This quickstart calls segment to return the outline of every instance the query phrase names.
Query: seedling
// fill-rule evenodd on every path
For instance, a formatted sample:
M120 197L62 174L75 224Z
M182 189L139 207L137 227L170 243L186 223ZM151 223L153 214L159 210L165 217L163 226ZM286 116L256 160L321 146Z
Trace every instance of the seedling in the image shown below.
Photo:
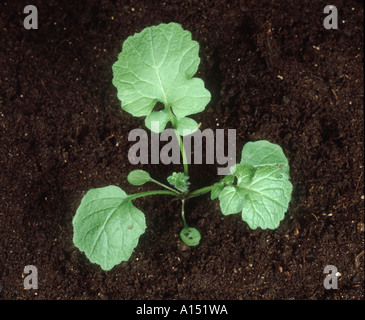
M129 259L146 227L145 215L133 205L132 201L138 198L153 195L169 195L180 201L183 226L179 236L189 246L197 246L202 238L200 232L187 224L185 216L185 203L188 199L210 193L211 200L218 199L223 215L241 213L242 219L247 222L250 228L275 229L283 219L291 198L292 186L289 180L289 165L281 147L264 140L246 143L242 149L240 162L232 167L230 173L213 185L190 191L188 164L181 137L198 130L198 124L188 116L204 110L211 97L202 80L194 77L200 62L198 54L199 44L191 39L191 34L175 22L146 28L141 32L130 37L125 41L117 62L113 66L113 83L116 87L124 110L137 117L145 116L145 126L155 133L161 133L168 124L174 129L179 143L183 162L183 172L175 172L167 178L168 185L154 179L145 170L132 170L126 178L130 184L138 186L148 183L158 184L164 189L145 191L140 193L128 195L118 186L109 186L89 190L83 198L73 220L74 233L73 240L75 245L84 252L91 262L99 264L103 270L110 270L116 265ZM154 111L157 102L163 103L164 110Z

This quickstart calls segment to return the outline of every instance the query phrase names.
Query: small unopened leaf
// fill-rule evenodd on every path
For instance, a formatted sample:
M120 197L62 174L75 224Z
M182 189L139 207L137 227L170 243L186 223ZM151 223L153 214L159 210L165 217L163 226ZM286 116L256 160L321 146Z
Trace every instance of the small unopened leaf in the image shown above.
M182 192L187 192L189 189L190 182L189 181L189 176L186 176L185 173L181 172L172 172L174 173L167 178L167 179L170 185L174 186L177 189Z
M135 247L137 246L140 235L144 233L146 226L145 218L144 214L133 205L124 191L118 187L114 186L106 186L108 187L93 189L89 190L83 198L74 218L73 223L74 230L73 241L80 251L84 251L86 256L91 262L99 264L103 270L109 270L118 264L129 259Z

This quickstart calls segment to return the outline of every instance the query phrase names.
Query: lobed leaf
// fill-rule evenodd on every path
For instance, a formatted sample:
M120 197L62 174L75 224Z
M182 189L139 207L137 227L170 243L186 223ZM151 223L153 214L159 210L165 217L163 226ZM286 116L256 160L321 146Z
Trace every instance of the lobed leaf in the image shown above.
M263 229L276 229L283 218L288 208L293 187L289 180L289 167L288 162L280 146L271 143L267 141L262 140L255 142L250 142L245 145L242 150L242 154L241 163L232 168L232 175L226 177L214 185L211 192L211 199L219 197L220 205L222 213L226 215L241 212L242 219L247 222L252 229L259 227ZM232 176L237 178L236 185Z
M122 103L122 108L134 116L149 116L157 102L163 102L166 112L153 114L153 119L159 119L161 123L158 129L161 133L169 120L175 125L175 118L180 120L189 115L203 111L211 97L209 91L205 89L203 81L193 77L197 70L200 60L198 53L199 49L199 44L191 39L191 32L184 30L177 22L144 28L141 32L127 38L124 43L117 61L113 66L113 83L118 91L118 97ZM147 118L146 125L150 128L151 117ZM190 122L188 130L195 125ZM167 112L170 107L173 112ZM183 129L180 125L179 131Z
M278 227L281 220L283 219L291 198L292 186L290 182L281 172L280 168L272 166L265 166L256 168L253 176L245 176L243 180L238 179L237 187L244 192L244 200L242 210L242 219L247 222L251 229L255 229L259 227L263 229L274 229ZM242 170L239 166L238 172L245 169L249 164L242 164Z

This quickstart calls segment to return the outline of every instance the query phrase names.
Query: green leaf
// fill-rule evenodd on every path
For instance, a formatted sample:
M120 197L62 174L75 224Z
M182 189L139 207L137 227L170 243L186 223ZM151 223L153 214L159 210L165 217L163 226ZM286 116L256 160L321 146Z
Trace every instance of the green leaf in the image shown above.
M178 119L203 111L211 97L209 91L205 89L203 81L193 77L197 70L200 61L198 53L199 49L199 44L191 39L191 32L184 30L177 22L144 28L141 32L127 38L124 43L117 62L113 66L113 83L118 91L118 97L121 101L123 109L135 116L149 116L157 102L163 103L166 109L171 107L174 115ZM174 121L172 115L169 120Z
M211 192L211 200L213 200L217 198L226 186L229 186L233 184L235 179L235 176L231 174L230 175L226 175L221 181L214 184L212 189Z
M241 163L231 168L231 174L219 182L227 185L221 190L221 185L213 186L212 191L212 198L214 190L214 196L219 195L220 206L223 214L232 214L241 211L242 219L247 222L252 229L259 227L263 229L273 229L277 228L280 222L284 217L289 205L293 188L289 178L289 165L281 147L277 145L264 140L249 142L243 147L242 154ZM234 183L235 178L237 178L236 186Z
M244 206L245 194L244 190L240 189L235 186L226 186L221 192L219 195L219 198L221 210L224 215L228 215L240 212Z
M74 230L73 241L80 251L84 251L87 257L91 262L99 264L103 270L109 270L123 261L127 261L130 257L134 248L137 246L140 235L144 233L146 226L145 218L144 214L133 205L124 191L118 187L114 186L108 186L101 188L93 189L89 190L83 198L74 218L73 223Z
M194 133L199 127L198 123L194 120L186 117L179 120L177 120L176 128L178 132L181 136L185 136Z
M246 164L237 164L235 168L235 175L237 178L237 184L239 185L243 185L248 184L251 182L256 170L255 169L252 165ZM238 171L237 169L238 167Z
M289 166L288 161L282 149L279 145L271 143L265 140L260 140L255 142L247 142L244 146L241 153L241 163L246 163L250 164L255 167L266 166L274 166L279 167L284 175L289 176Z
M232 174L228 174L230 175L227 175L220 181L228 185L230 185L234 182L235 178L236 177Z
M277 228L280 222L284 217L291 199L292 185L287 176L283 175L281 169L276 166L263 166L255 168L247 163L236 165L237 191L239 190L243 201L242 210L242 219L247 222L251 229L255 229L259 227L263 229L273 229Z
M220 194L221 193L225 186L223 182L219 182L214 184L212 189L211 190L211 200L213 200L217 198Z
M133 170L128 174L127 179L130 184L135 185L137 186L142 185L150 181L151 179L150 174L147 172L143 170Z
M180 237L184 243L185 243L189 246L195 246L199 244L201 239L201 235L199 231L197 229L190 227L186 227L180 231Z
M145 122L146 127L149 129L153 132L157 133L161 133L165 128L170 119L168 112L166 110L162 110L160 111L156 111L152 112L146 117Z

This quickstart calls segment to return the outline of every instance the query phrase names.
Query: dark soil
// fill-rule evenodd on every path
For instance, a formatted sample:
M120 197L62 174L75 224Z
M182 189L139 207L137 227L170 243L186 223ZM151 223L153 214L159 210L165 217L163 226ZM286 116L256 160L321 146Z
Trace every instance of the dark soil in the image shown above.
M199 0L162 2L102 0L31 1L39 10L38 30L25 30L23 9L30 2L13 0L0 3L0 299L357 299L364 299L364 150L363 1L334 1L339 15L339 30L326 30L323 26L325 1L223 1ZM201 231L202 239L200 246L187 248L177 236L182 226L179 206L166 195L135 200L134 204L146 214L147 228L130 260L106 272L90 262L72 243L72 219L83 195L88 189L114 184L131 194L141 189L128 185L126 177L130 170L142 167L131 165L128 160L128 132L137 127L144 128L143 119L133 117L122 110L112 80L112 66L126 38L148 26L171 21L181 23L200 44L201 63L197 76L201 77L212 94L212 99L205 111L193 117L205 128L237 128L237 157L245 142L265 139L281 145L290 160L293 195L287 215L277 230L251 230L239 215L222 216L217 200L211 201L208 195L187 202L188 223ZM190 165L193 189L217 182L216 169L217 165ZM38 290L24 290L22 273L26 264L38 267ZM338 268L338 289L325 290L323 270L329 264ZM144 167L157 179L163 180L180 166L149 165Z

